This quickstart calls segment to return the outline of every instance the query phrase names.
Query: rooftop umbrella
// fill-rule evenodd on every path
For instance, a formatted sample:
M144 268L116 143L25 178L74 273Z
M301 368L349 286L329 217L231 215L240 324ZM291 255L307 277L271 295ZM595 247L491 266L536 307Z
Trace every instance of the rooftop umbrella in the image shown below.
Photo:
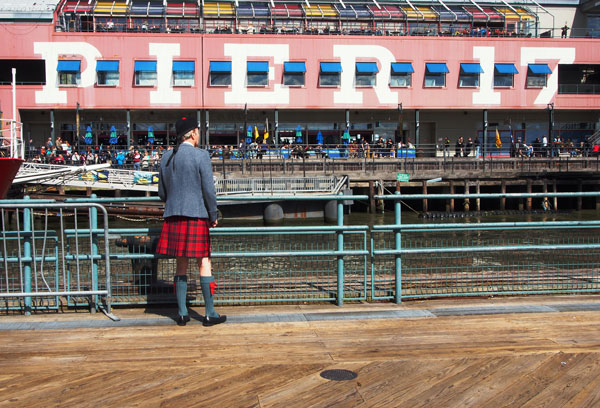
M112 125L110 129L110 133L109 144L116 145L118 140L117 137L116 128L113 126Z
M296 143L303 143L302 134L302 129L300 125L298 125L296 129Z
M148 143L153 144L154 142L154 136L153 127L151 126L149 126L148 131L148 135L147 139Z
M344 145L345 144L349 144L350 138L350 134L348 129L346 129L342 137Z
M316 138L317 138L317 143L319 144L323 144L323 136L321 132L322 131L319 131Z
M252 127L250 126L248 126L247 131L246 140L246 144L251 144L252 142Z
M92 144L92 138L93 140L92 134L92 130L90 126L87 126L86 131L86 135L85 133L84 140L85 144L90 145Z

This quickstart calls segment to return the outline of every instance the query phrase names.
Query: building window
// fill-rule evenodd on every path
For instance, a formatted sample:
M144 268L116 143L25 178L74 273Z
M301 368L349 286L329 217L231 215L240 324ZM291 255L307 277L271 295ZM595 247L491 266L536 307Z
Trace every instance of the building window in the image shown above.
M194 86L195 82L195 61L173 61L173 86Z
M210 61L210 86L231 86L231 77L232 63L229 61Z
M480 74L484 72L483 71L479 63L460 63L459 87L479 87Z
M449 71L445 63L426 63L426 71L424 81L424 87L444 87L446 82L446 75Z
M156 61L135 61L134 67L135 83L136 86L156 86L157 76L156 68L157 64Z
M284 62L283 85L290 86L305 86L305 75L306 71L305 62Z
M255 62L247 62L247 86L262 86L260 87L268 86L268 70L269 72L268 62L264 61L259 61Z
M514 83L514 74L519 74L514 64L506 63L504 64L495 64L494 71L494 87L512 87Z
M396 63L392 63L391 66L390 87L410 87L412 84L412 73L414 73L414 68L412 67L412 63L406 62L400 62Z
M379 71L376 62L356 62L355 86L360 87L374 87L376 84L376 75Z
M340 86L341 80L341 73L342 71L340 62L321 62L320 65L319 86L330 87L335 87Z
M101 61L97 61L97 65L96 69L97 73L97 85L102 86L119 86L119 61L107 61L103 60Z
M527 88L541 88L547 86L547 75L552 73L552 72L547 64L528 64L528 70L526 84Z
M81 60L58 60L57 70L59 82L59 86L78 86L80 83L80 74Z

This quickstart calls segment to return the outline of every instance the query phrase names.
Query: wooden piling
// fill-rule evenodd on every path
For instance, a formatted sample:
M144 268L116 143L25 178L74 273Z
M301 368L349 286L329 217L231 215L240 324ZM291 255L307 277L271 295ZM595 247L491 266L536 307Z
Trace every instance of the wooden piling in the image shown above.
M481 211L481 200L482 199L478 198L476 200L476 211ZM477 180L476 185L476 193L479 194L481 193L480 184L480 180Z
M376 213L376 209L375 194L375 189L374 182L373 180L369 180L369 212L373 214Z
M450 193L451 195L455 194L455 190L454 181L450 181L449 185L450 189ZM454 199L450 199L449 202L449 212L454 212Z
M558 197L554 196L556 197L553 197L553 208L555 211L558 210ZM557 193L557 182L555 178L553 181L553 192Z
M422 191L423 195L427 195L427 182L424 180L423 179L422 186ZM423 200L423 212L428 212L428 200L429 199L425 198Z
M506 199L505 197L501 197L500 200L500 210L504 211L506 208ZM502 180L501 183L501 194L506 194L506 180Z
M579 196L577 198L577 210L580 211L582 210L582 198L583 197ZM580 194L583 190L583 183L582 179L578 179L578 192L580 192Z
M532 197L527 197L526 200L526 209L527 211L531 211L532 209ZM531 179L527 179L527 193L530 194L532 193L532 181Z
M465 198L463 204L463 208L465 212L468 212L470 209L470 200L469 198ZM467 179L464 184L464 192L465 194L469 194L470 190L470 181Z
M549 210L549 201L547 196L544 196L542 202L542 207L545 211ZM548 191L548 180L544 179L543 182L543 193L547 193Z

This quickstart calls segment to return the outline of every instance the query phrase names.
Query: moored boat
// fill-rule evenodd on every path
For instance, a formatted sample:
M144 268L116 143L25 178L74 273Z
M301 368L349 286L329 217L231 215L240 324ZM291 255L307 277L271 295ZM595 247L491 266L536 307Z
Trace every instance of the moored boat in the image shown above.
M19 158L7 157L0 157L0 199L4 199L20 167L24 160Z

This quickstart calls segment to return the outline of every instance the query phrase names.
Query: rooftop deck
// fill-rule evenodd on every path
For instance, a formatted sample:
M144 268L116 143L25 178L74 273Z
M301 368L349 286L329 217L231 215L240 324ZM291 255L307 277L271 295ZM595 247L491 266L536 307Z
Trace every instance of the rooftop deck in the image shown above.
M332 406L354 407L439 406L449 407L482 406L597 406L599 402L600 365L597 329L600 322L600 298L594 295L512 298L479 298L409 302L398 306L391 304L348 304L342 308L328 305L232 307L218 309L231 317L227 324L206 329L193 318L190 325L178 328L170 318L176 310L116 309L122 322L109 322L104 316L71 312L30 316L2 316L0 323L3 346L0 350L0 404L22 406L164 406L285 407ZM350 381L333 381L320 377L321 371L331 369L353 370L358 376Z

